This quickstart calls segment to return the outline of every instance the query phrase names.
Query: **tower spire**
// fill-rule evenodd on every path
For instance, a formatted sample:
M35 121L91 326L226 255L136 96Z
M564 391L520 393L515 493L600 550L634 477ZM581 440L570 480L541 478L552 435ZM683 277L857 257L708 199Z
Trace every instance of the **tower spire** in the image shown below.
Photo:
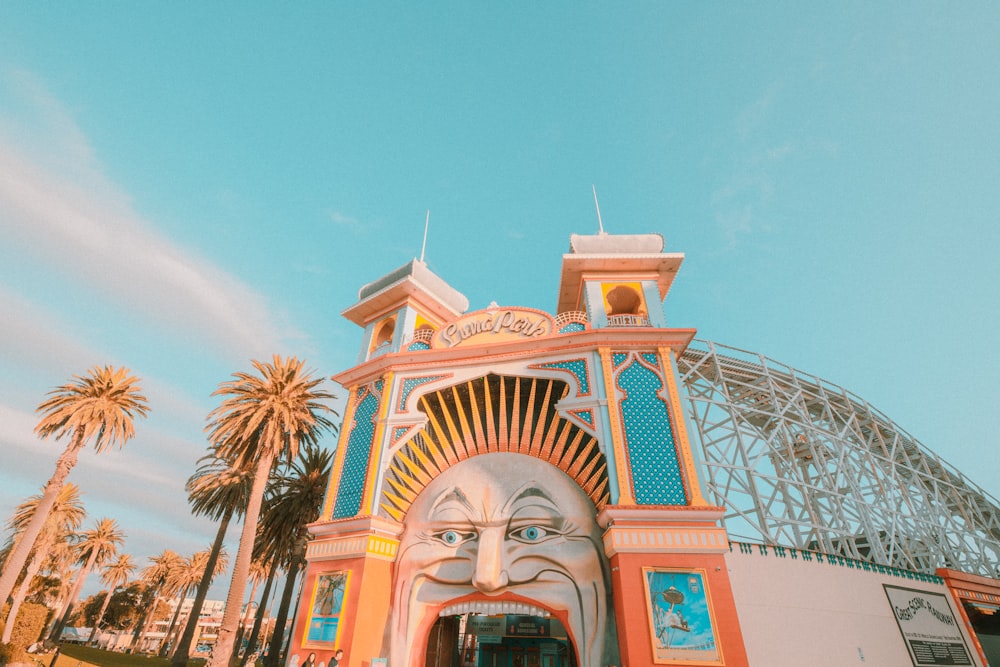
M596 186L592 184L592 188L595 204L596 211L599 224L599 233L603 235L607 232L604 231L598 200L596 192Z
M429 216L430 212L428 208L426 214L425 223L425 227L422 246L420 257L420 260L423 264L424 260L429 224Z

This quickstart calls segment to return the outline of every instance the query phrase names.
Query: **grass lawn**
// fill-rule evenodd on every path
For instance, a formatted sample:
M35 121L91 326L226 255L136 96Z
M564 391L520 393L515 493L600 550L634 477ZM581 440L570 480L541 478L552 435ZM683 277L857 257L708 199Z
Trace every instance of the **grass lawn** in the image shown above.
M60 656L52 667L75 667L82 662L84 667L88 664L100 667L166 667L170 665L170 658L149 657L137 654L128 654L102 650L90 647L68 644L64 644L61 649ZM199 666L205 663L205 659L193 659L188 661L188 666Z

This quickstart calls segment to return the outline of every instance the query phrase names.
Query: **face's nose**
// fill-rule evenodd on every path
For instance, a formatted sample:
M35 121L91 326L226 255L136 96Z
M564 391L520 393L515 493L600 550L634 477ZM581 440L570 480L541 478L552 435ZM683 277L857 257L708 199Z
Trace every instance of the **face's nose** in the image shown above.
M487 527L480 532L478 542L478 550L476 558L476 567L473 577L473 586L482 593L495 593L507 586L509 579L506 567L504 548L505 526Z

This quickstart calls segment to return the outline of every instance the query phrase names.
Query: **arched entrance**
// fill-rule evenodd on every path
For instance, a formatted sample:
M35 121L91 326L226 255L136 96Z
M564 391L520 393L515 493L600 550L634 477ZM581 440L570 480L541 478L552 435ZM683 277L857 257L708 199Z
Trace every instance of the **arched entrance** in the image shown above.
M576 653L564 628L558 619L534 616L516 615L487 616L478 614L468 614L461 616L448 616L439 618L431 629L427 644L425 667L577 667Z

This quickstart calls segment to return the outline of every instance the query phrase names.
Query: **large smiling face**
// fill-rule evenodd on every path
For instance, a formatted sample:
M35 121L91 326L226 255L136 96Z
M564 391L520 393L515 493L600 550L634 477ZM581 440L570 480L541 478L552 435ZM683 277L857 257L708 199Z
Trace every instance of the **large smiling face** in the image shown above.
M390 665L413 667L423 664L427 634L438 616L473 612L484 613L552 614L563 622L576 646L580 667L600 667L608 621L608 591L600 528L596 524L594 506L577 484L555 467L532 457L513 453L492 453L476 456L452 466L427 485L408 510L397 558L390 629Z

